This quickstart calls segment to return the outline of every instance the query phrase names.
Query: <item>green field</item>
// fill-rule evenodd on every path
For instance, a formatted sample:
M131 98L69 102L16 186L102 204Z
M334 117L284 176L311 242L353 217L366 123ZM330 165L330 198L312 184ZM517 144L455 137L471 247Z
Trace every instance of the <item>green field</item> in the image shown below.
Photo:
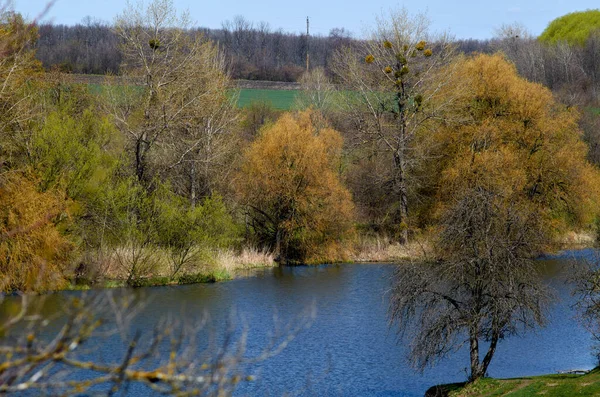
M252 89L244 88L239 91L238 107L242 108L248 106L253 102L257 101L270 103L275 109L282 110L289 110L293 108L298 91L294 90L264 89ZM100 84L87 84L90 92L97 95L101 95L104 89L104 86Z
M560 397L575 396L600 396L600 370L596 369L585 375L550 375L509 379L500 379L484 378L466 386L458 384L440 386L446 391L440 395L453 397L498 396L523 397L532 396Z
M600 117L600 108L590 107L588 107L587 110L596 115L599 115Z
M259 89L241 89L238 102L238 107L244 107L248 106L255 101L263 101L270 102L275 109L284 110L289 110L293 107L298 91L296 90Z

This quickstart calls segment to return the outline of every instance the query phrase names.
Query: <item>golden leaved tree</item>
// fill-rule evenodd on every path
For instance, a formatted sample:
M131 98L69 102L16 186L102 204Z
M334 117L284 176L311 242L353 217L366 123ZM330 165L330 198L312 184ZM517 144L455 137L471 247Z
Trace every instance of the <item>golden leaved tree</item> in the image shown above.
M441 214L462 192L478 186L496 190L514 205L521 203L533 206L551 233L560 233L569 228L588 226L598 210L599 184L598 170L586 160L587 147L581 138L582 133L577 126L578 115L575 109L569 108L555 101L550 91L539 84L529 82L519 77L514 66L497 53L496 55L481 55L459 61L455 78L440 93L441 100L450 95L454 98L451 113L432 137L440 150L437 157L435 174L439 175L437 214Z
M309 110L296 115L286 114L270 127L265 128L245 153L238 189L243 203L247 206L250 223L260 243L270 246L283 261L301 261L321 259L328 259L339 245L344 236L350 232L352 224L353 206L349 192L340 182L339 173L342 139L338 132L330 128L315 129L317 114Z
M64 266L73 247L57 228L53 220L65 212L66 206L63 193L54 191L38 192L36 181L17 173L3 175L0 179L0 291L40 291L61 289L66 284Z
M32 157L32 125L39 113L39 96L41 91L37 81L41 68L35 57L35 42L37 38L37 28L32 24L26 23L20 15L8 11L5 2L0 2L0 291L24 290L29 291L58 289L65 285L64 266L73 246L59 232L55 220L66 211L65 192L50 190L41 193L38 187L39 181L27 171L26 162Z
M568 229L589 225L598 209L599 171L586 161L586 147L577 126L577 113L554 100L549 90L519 77L514 66L499 55L479 55L457 61L455 76L439 93L442 102L451 96L453 100L452 110L431 136L438 150L436 163L431 163L430 174L438 177L432 189L437 195L433 221L437 224L435 246L436 260L429 263L404 266L396 272L390 305L390 314L400 331L412 339L410 357L413 364L421 370L462 346L470 346L470 381L485 376L499 343L504 339L545 323L549 294L540 274L536 256L554 242L556 236Z

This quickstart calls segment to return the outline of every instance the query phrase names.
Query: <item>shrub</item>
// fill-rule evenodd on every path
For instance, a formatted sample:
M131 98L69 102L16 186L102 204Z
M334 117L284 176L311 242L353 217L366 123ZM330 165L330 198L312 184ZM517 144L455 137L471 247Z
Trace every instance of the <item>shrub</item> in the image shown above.
M338 132L328 127L317 129L313 120L317 115L309 110L296 115L286 114L274 124L263 130L260 136L247 150L240 177L239 193L248 211L251 226L259 242L273 248L282 261L306 261L327 251L327 247L338 243L352 230L353 206L350 195L339 179L339 173L342 139Z
M64 199L64 192L54 191L38 192L37 187L37 180L19 173L0 176L0 271L0 291L35 291L58 290L66 285L65 275L67 270L66 266L73 246L60 232L56 222L66 213L66 203Z

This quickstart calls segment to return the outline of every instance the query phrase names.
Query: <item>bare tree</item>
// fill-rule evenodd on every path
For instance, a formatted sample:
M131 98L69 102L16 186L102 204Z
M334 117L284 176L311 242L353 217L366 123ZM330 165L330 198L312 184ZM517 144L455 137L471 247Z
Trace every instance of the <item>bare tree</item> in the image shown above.
M143 185L150 186L153 180L163 172L173 170L177 166L185 164L189 183L189 197L193 204L197 198L199 164L210 166L221 160L216 153L215 146L226 141L223 137L230 131L226 127L235 119L233 115L235 97L228 97L229 79L225 69L224 60L217 47L209 41L190 32L190 19L186 13L178 15L171 0L155 0L146 8L129 5L123 14L116 19L115 30L122 41L123 62L122 69L124 79L130 86L127 90L113 86L111 109L119 128L129 140L136 177ZM203 189L210 192L210 184Z
M546 81L545 60L545 52L544 45L537 40L522 24L516 23L502 25L496 32L496 36L493 45L494 50L503 52L509 60L513 62L517 68L520 75L531 81L542 83Z
M301 87L301 91L297 98L297 106L302 109L308 107L312 107L322 112L324 112L332 106L334 91L334 86L332 85L323 68L317 67L304 74L300 80Z
M228 173L232 170L232 156L236 147L236 137L233 133L237 119L237 93L233 88L226 70L224 55L213 42L205 42L200 46L195 64L186 71L186 77L176 84L178 93L186 100L190 100L190 104L179 116L182 121L178 127L171 130L165 140L166 168L171 171L179 171L170 176L180 192L188 197L193 208L200 198L207 197L217 191L217 187L227 180Z
M230 395L239 383L253 378L246 373L248 365L266 360L282 351L314 318L314 308L308 309L298 320L282 326L276 325L273 337L258 354L249 357L246 353L247 329L230 325L222 337L209 336L207 346L199 345L198 335L211 325L206 314L194 323L173 318L157 322L154 330L134 330L133 322L142 307L130 294L98 293L71 298L63 305L64 311L57 319L43 315L44 299L22 295L18 312L1 323L0 355L4 356L0 369L0 393L28 393L58 395L113 395L126 392L132 384L140 384L159 394L189 396L196 395L217 396ZM109 340L113 343L120 337L122 344L121 356L108 361L100 361L102 356L97 354L97 346Z
M355 49L347 48L337 53L332 69L348 94L342 110L356 120L357 133L364 144L377 142L385 153L391 157L391 192L394 202L391 217L401 242L408 240L409 195L415 184L413 170L420 159L415 148L417 134L425 128L427 122L438 115L440 109L431 105L431 99L452 73L448 67L453 51L447 36L434 36L429 31L430 22L423 13L412 17L406 9L391 11L378 19L369 39Z
M593 352L600 364L600 270L598 266L600 263L600 258L597 254L589 261L583 261L583 263L575 263L575 276L571 279L576 283L572 294L578 297L575 307L578 312L579 320L591 335L595 343Z
M390 322L399 326L399 335L411 339L410 361L420 371L438 360L467 344L470 354L470 381L484 376L501 340L544 323L545 309L549 294L536 269L533 256L540 248L540 229L536 213L528 210L526 206L511 205L510 200L500 194L478 186L460 195L442 220L442 227L436 247L438 259L428 264L412 264L399 267L395 274L390 304ZM479 345L482 341L490 343L484 355Z

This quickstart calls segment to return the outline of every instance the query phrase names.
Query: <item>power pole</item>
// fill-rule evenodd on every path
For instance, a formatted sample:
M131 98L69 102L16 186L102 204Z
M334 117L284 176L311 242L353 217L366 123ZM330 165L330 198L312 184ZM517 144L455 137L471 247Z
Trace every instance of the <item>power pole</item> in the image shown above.
M307 15L306 24L307 29L306 34L306 71L309 72L309 39L310 35L309 30L309 18Z

